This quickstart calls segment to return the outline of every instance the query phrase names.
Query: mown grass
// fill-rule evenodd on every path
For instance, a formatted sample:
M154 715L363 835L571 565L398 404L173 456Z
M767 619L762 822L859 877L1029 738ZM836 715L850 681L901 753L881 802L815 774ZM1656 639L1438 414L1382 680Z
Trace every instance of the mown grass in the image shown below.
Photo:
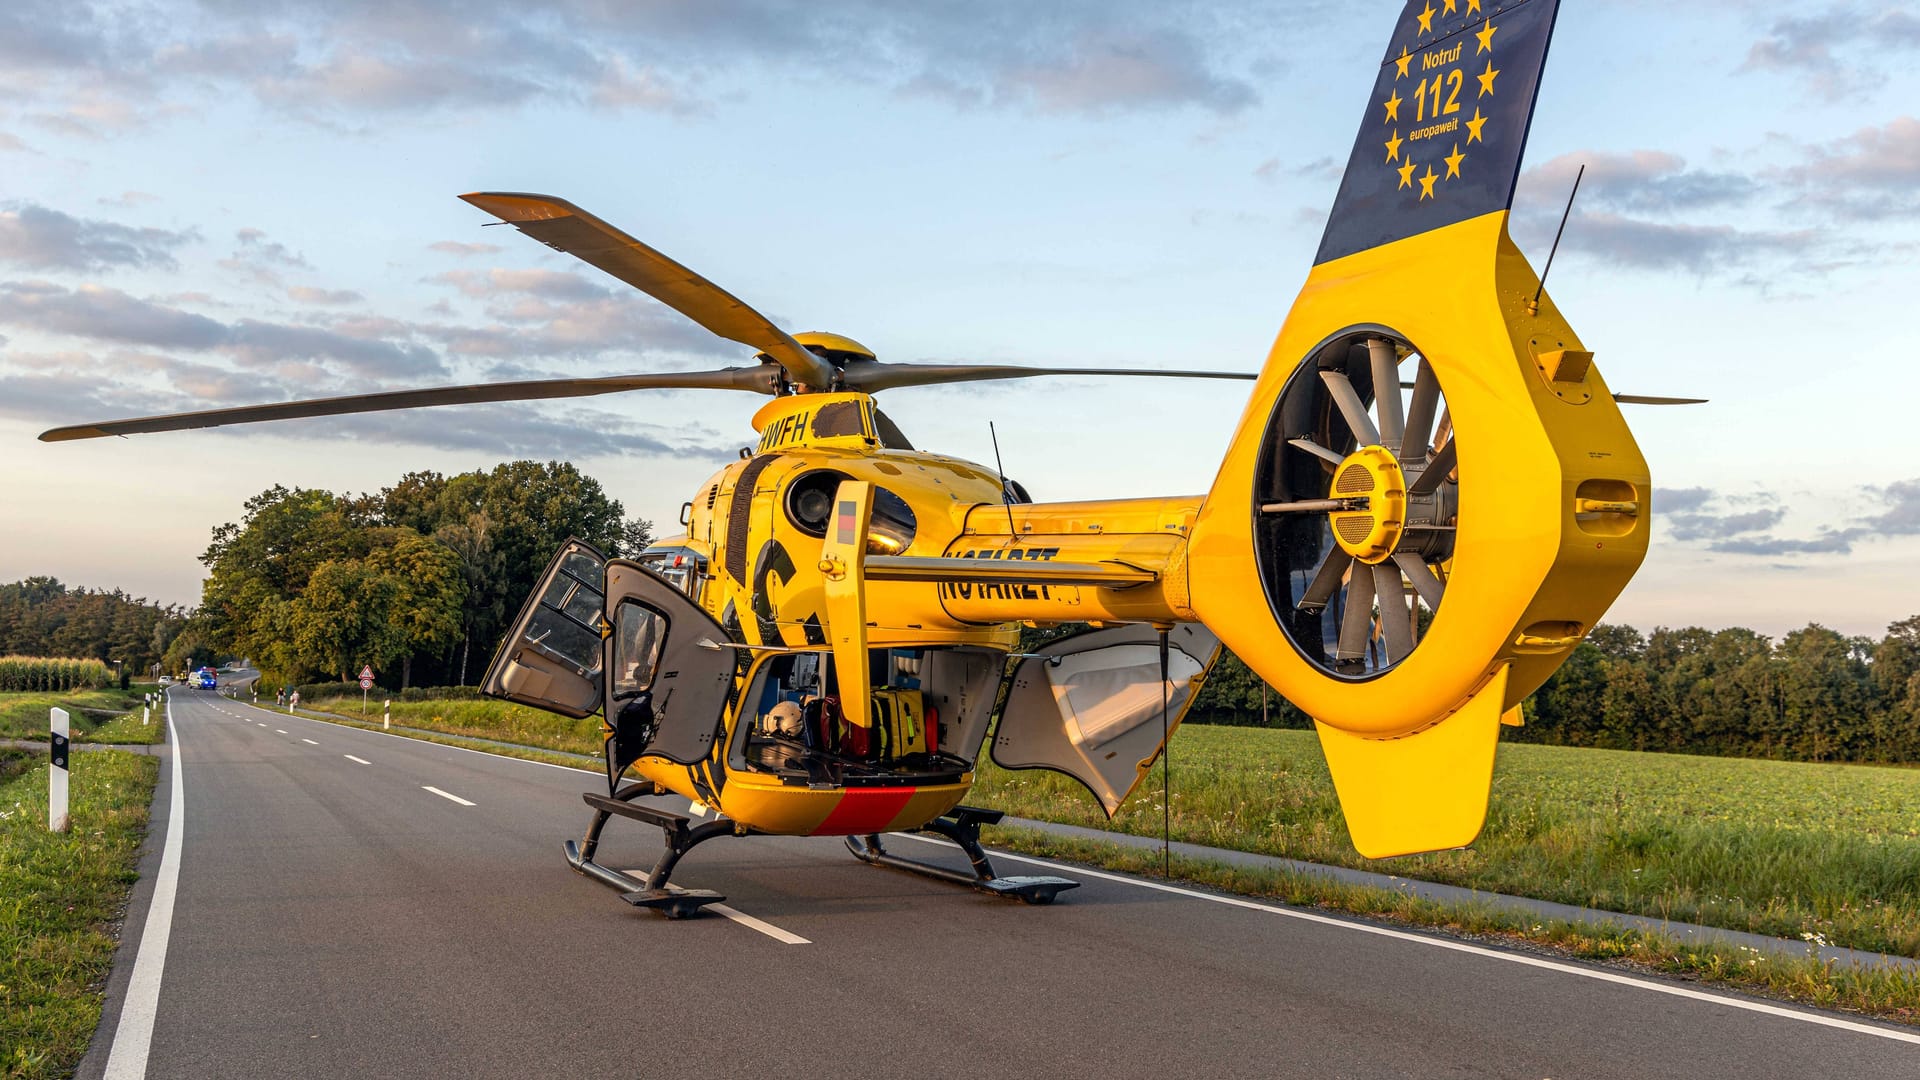
M139 710L143 703L143 694L138 690L94 690L77 692L20 692L0 693L0 737L46 741L49 736L49 709L58 706L68 711L71 737L75 742L148 744L160 742L165 706L155 709L152 725L141 725Z
M1848 967L1809 959L1772 956L1741 946L1682 943L1667 936L1619 927L1539 920L1488 906L1429 901L1390 890L1330 881L1314 875L1228 865L1174 855L1169 866L1176 881L1240 895L1267 898L1291 905L1341 912L1543 950L1576 959L1625 964L1648 971L1759 992L1818 1007L1849 1010L1908 1024L1920 1023L1920 974L1908 971ZM988 839L993 847L1156 878L1162 870L1160 854L1106 842L1069 838L1018 827L993 827Z
M1316 738L1310 732L1191 725L1174 739L1172 833L1176 840L1379 871L1515 895L1920 957L1920 770L1683 756L1509 743L1500 748L1488 825L1472 849L1383 861L1366 860L1353 851ZM1084 788L1063 776L1037 771L1009 772L983 762L970 802L1026 817L1152 836L1162 827L1157 773L1109 824ZM497 700L394 702L395 724L590 755L601 749L597 720L573 721ZM344 698L326 704L348 718L358 714Z
M1912 770L1699 757L1514 744L1501 746L1488 825L1471 849L1382 861L1364 860L1351 848L1316 738L1309 732L1199 726L1184 728L1174 742L1171 832L1176 839L1550 900L1920 957L1920 774ZM984 764L972 801L1025 817L1158 836L1163 816L1157 774L1108 822L1078 783L1047 772L1002 770Z
M45 754L21 755L31 764L21 772L0 757L0 1068L10 1080L37 1080L68 1075L83 1054L101 1016L103 988L116 945L114 921L120 917L136 876L135 865L158 772L158 758L117 751L96 751L75 762L71 777L72 829L66 834L51 834L46 827L48 769Z
M495 735L460 735L423 727L422 722L410 722L404 727L396 710L395 725L388 733L418 740L593 772L596 766L568 754L598 752L599 744L596 738L593 751L564 751L511 742ZM377 731L387 731L376 714L369 714L371 719L363 719L356 713L338 713L320 709L310 709L303 700L298 712L303 716L348 727ZM257 703L256 708L269 709L269 704ZM283 706L273 711L285 711Z

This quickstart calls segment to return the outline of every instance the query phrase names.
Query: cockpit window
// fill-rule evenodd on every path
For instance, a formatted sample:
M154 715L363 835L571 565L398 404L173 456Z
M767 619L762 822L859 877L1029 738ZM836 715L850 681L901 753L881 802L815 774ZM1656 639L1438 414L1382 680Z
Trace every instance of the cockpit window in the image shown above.
M648 549L636 557L635 561L667 581L697 603L700 599L706 577L706 559L693 549L684 547L657 547Z

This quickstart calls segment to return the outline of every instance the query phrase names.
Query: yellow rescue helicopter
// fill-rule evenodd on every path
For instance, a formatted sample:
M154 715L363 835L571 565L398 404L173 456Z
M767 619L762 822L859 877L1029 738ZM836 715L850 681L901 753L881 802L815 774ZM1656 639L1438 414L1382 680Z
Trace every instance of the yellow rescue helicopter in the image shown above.
M486 672L486 693L576 718L604 714L608 794L586 794L595 816L568 862L636 904L679 917L721 897L667 887L675 863L693 846L720 835L842 835L857 856L1044 903L1072 881L996 875L977 835L998 814L962 805L983 751L1004 767L1054 769L1082 781L1110 815L1147 775L1225 644L1314 719L1356 848L1373 858L1469 844L1483 825L1499 728L1593 626L1642 562L1649 538L1648 468L1597 366L1508 234L1509 207L1558 0L1411 0L1398 19L1312 269L1263 367L1255 374L886 363L837 333L790 334L702 276L561 198L515 193L466 194L465 201L643 291L721 337L757 349L759 364L706 371L449 387L227 409L55 429L41 438L60 440L424 406L582 396L651 388L707 388L769 395L753 420L759 441L695 492L683 509L684 533L626 561L571 541L555 558ZM1225 460L1206 495L1038 504L997 469L915 449L873 399L889 388L1045 375L1168 375L1254 379ZM661 826L667 848L644 881L594 862L601 830L613 815ZM885 851L880 836L899 829L939 832L967 851L972 874L918 864ZM1018 628L1069 623L1094 628L1018 655ZM669 791L690 800L700 820L634 799Z

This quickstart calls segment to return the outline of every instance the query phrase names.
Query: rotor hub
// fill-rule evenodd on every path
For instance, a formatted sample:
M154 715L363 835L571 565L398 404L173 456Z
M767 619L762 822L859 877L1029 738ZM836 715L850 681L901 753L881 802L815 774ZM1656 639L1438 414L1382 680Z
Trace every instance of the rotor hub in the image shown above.
M1407 492L1403 471L1391 452L1381 445L1368 445L1355 450L1335 469L1330 494L1333 499L1365 500L1353 509L1331 513L1330 523L1335 542L1350 555L1366 564L1383 563L1398 546L1407 518Z

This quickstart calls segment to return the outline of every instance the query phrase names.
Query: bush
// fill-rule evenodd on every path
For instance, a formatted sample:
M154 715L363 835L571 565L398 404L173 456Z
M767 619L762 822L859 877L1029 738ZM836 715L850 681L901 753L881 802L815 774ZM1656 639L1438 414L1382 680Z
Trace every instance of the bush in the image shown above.
M0 692L39 691L68 691L103 688L111 684L113 677L106 664L98 660L9 656L0 658Z

